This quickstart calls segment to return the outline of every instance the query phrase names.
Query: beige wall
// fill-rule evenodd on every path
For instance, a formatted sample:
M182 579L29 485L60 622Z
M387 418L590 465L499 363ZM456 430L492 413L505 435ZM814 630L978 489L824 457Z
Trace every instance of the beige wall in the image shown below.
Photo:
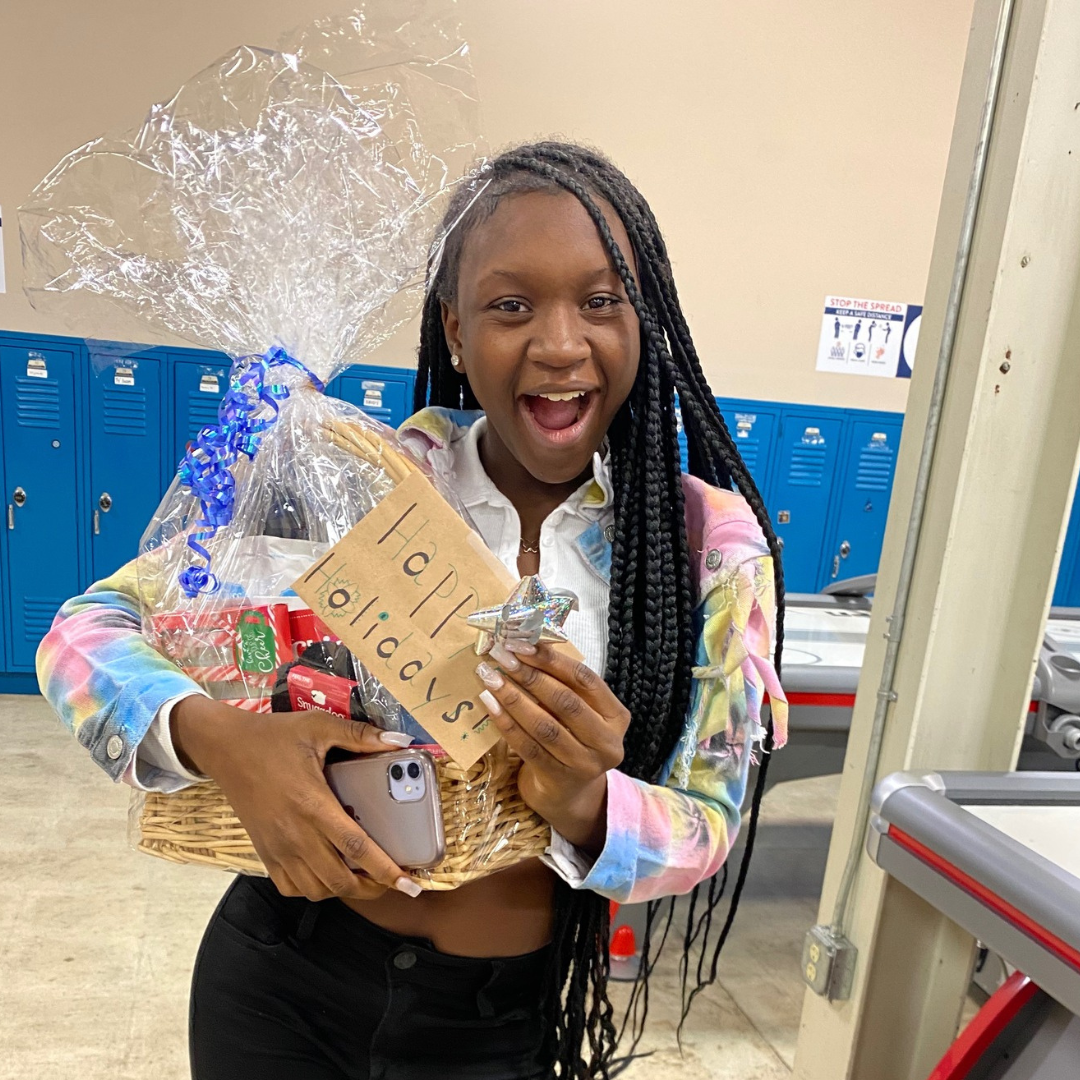
M462 13L480 84L489 141L495 146L550 133L588 141L611 154L647 194L667 235L682 296L709 379L717 393L866 408L903 409L907 383L814 372L823 297L829 292L904 302L922 301L972 0L541 0L464 0ZM5 0L0 6L0 204L5 212L7 295L0 295L0 330L66 332L32 311L21 292L15 207L65 152L100 133L137 124L149 103L169 96L183 79L238 43L274 45L282 31L318 15L351 9L353 0ZM372 359L387 363L412 363L415 335L402 335Z

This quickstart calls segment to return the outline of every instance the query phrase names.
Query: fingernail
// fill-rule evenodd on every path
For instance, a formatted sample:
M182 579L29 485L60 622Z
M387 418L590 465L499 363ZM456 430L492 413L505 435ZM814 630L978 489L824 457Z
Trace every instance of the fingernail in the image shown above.
M479 698L493 716L498 716L502 714L503 710L502 706L490 691L486 690L480 693Z
M402 876L395 881L395 888L413 898L420 896L422 889L415 881L406 876Z
M487 663L483 662L476 667L476 672L485 685L493 689L498 689L504 685L504 680L497 670Z
M520 669L520 662L504 647L502 643L497 642L491 646L490 655L494 660L508 671L512 672Z
M512 653L518 655L525 655L529 656L537 654L537 646L526 640L508 639L505 643L505 648Z
M413 743L414 739L406 733L390 731L381 731L379 735L380 741L398 747L408 747Z

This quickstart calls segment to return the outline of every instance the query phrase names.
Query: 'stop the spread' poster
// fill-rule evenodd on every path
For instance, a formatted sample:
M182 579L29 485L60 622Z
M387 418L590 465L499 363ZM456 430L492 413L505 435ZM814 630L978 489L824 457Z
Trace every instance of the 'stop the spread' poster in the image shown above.
M911 378L922 310L922 306L828 295L825 304L816 367L820 371L894 378Z

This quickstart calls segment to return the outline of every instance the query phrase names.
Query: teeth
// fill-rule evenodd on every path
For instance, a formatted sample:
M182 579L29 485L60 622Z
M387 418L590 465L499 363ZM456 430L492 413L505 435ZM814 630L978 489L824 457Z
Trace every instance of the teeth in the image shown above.
M584 396L585 391L574 391L576 392L556 393L546 393L535 395L556 402L569 401Z

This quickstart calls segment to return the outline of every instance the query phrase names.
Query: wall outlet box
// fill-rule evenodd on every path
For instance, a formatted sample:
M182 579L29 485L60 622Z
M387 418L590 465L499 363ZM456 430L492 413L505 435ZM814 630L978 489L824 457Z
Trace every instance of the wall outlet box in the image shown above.
M832 1001L842 1001L849 999L858 949L842 935L835 934L830 926L818 925L808 931L804 940L802 963L802 974L804 981L814 992Z

